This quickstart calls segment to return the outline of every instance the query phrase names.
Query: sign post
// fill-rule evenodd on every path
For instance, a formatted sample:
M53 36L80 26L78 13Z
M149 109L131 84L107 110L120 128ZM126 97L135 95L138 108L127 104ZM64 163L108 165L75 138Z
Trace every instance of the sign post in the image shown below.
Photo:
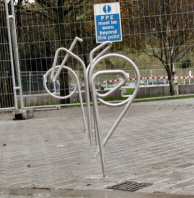
M96 42L98 43L102 43L106 41L115 42L121 42L123 38L122 37L122 30L121 19L120 4L119 2L115 2L113 3L109 3L95 4L94 7L95 26L96 32Z

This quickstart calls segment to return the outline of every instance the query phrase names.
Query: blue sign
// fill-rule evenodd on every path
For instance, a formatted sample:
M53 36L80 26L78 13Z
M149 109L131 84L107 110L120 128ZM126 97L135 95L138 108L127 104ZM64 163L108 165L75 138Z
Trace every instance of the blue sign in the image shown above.
M121 20L120 7L120 3L118 2L114 2L116 3L95 4L94 7L95 22L96 34L96 42L98 43L102 43L106 41L117 42L123 41L122 40L122 31Z

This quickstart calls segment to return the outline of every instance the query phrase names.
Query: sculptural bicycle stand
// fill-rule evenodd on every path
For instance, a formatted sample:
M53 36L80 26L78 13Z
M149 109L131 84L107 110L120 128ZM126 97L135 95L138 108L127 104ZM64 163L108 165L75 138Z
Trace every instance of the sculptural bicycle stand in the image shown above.
M81 59L76 55L72 51L77 41L82 42L82 39L76 37L72 43L70 49L63 48L59 48L56 52L52 68L44 75L44 86L47 92L54 97L60 99L66 99L71 97L77 90L79 94L80 102L82 113L84 126L87 132L90 144L94 139L98 146L97 153L100 157L102 176L105 177L105 170L103 150L110 139L119 125L122 119L125 115L137 94L140 84L140 73L138 68L136 64L129 58L121 54L115 53L107 53L113 44L109 42L105 42L101 44L95 48L90 52L90 63L87 67ZM132 66L134 70L136 75L136 79L133 94L128 96L127 99L121 101L117 103L112 103L104 100L109 96L118 90L128 82L128 75L125 71L120 69L112 70L103 70L95 72L95 70L99 64L106 59L112 59L114 58L125 61ZM47 86L48 79L55 83L62 69L67 69L73 75L76 80L76 86L71 93L67 96L58 96L54 93L49 90ZM105 138L103 140L101 134L102 134L98 104L99 102L106 106L113 107L118 107L125 106L121 112L109 131L106 134ZM119 75L121 78L120 82L113 88L105 93L99 93L95 86L97 78L102 75L115 75L115 74ZM82 67L83 71L85 87L86 111L84 110L83 100L81 92L81 88L79 79L76 73L72 69L65 65L65 64L70 56L75 58ZM57 61L59 53L61 50L67 53L60 65L57 65ZM93 106L90 105L93 104Z
M64 48L62 47L58 49L57 50L55 54L54 61L52 66L45 74L43 78L43 83L44 87L48 94L55 98L60 99L66 99L70 98L78 91L81 108L83 120L84 128L84 130L88 132L88 125L87 127L88 123L86 113L84 108L83 99L81 92L81 86L80 81L76 73L69 67L65 65L69 57L73 57L80 65L83 70L85 83L86 87L86 97L87 104L89 104L89 102L87 100L89 98L87 95L88 94L89 94L88 88L88 84L86 81L86 69L85 64L79 56L75 55L72 51L74 48L77 42L82 42L82 39L76 37L72 43L69 49ZM48 87L48 82L50 82L54 85L52 86L55 87L58 78L63 68L64 69L65 69L72 74L76 81L76 85L73 89L70 94L65 96L61 96L57 95L56 91L52 92ZM59 57L59 55L61 52L65 52L66 54L60 65L57 65ZM88 137L90 134L88 133ZM91 139L90 136L89 139Z

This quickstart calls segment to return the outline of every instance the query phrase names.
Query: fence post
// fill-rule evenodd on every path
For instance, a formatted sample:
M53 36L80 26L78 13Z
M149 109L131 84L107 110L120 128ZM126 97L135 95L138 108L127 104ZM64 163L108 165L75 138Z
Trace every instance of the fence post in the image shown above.
M11 2L11 15L9 17L10 27L12 39L13 50L14 56L16 67L16 72L18 84L18 87L17 87L19 91L20 103L20 109L23 109L24 107L23 92L22 87L21 76L21 72L19 58L19 54L17 38L16 26L15 19L15 12L13 0L9 1Z
M20 63L19 58L19 54L17 38L16 26L15 17L15 13L14 4L13 0L8 1L6 0L5 0L6 14L8 30L9 41L12 66L13 68L12 73L12 77L14 80L13 87L14 85L14 94L16 109L17 110L15 113L15 119L18 120L31 118L34 116L33 115L32 111L28 111L24 109L24 102L22 85L21 74ZM19 104L18 106L17 90L19 93ZM10 3L10 10L8 3Z
M11 33L9 19L9 13L8 4L7 0L4 1L5 5L6 19L7 26L8 36L9 47L10 59L11 65L12 81L13 88L14 100L14 105L16 110L18 110L18 102L17 95L16 84L15 73L14 62L13 53L12 48L13 50L11 35Z
M29 90L30 96L32 93L32 74L30 70L29 72Z

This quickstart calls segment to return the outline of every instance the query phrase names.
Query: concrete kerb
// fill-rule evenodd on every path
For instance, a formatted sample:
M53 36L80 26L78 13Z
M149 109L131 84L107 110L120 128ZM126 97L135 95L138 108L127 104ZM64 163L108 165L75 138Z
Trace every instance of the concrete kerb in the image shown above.
M49 198L54 197L58 198L67 197L72 198L76 197L89 198L127 198L125 197L132 198L193 198L193 196L189 195L180 195L160 193L155 193L151 194L145 193L131 193L122 191L102 190L80 190L64 189L60 189L40 188L22 188L20 189L0 189L0 198L6 197L9 196L9 198L14 198L20 196L24 198L34 197L45 198L45 197Z

